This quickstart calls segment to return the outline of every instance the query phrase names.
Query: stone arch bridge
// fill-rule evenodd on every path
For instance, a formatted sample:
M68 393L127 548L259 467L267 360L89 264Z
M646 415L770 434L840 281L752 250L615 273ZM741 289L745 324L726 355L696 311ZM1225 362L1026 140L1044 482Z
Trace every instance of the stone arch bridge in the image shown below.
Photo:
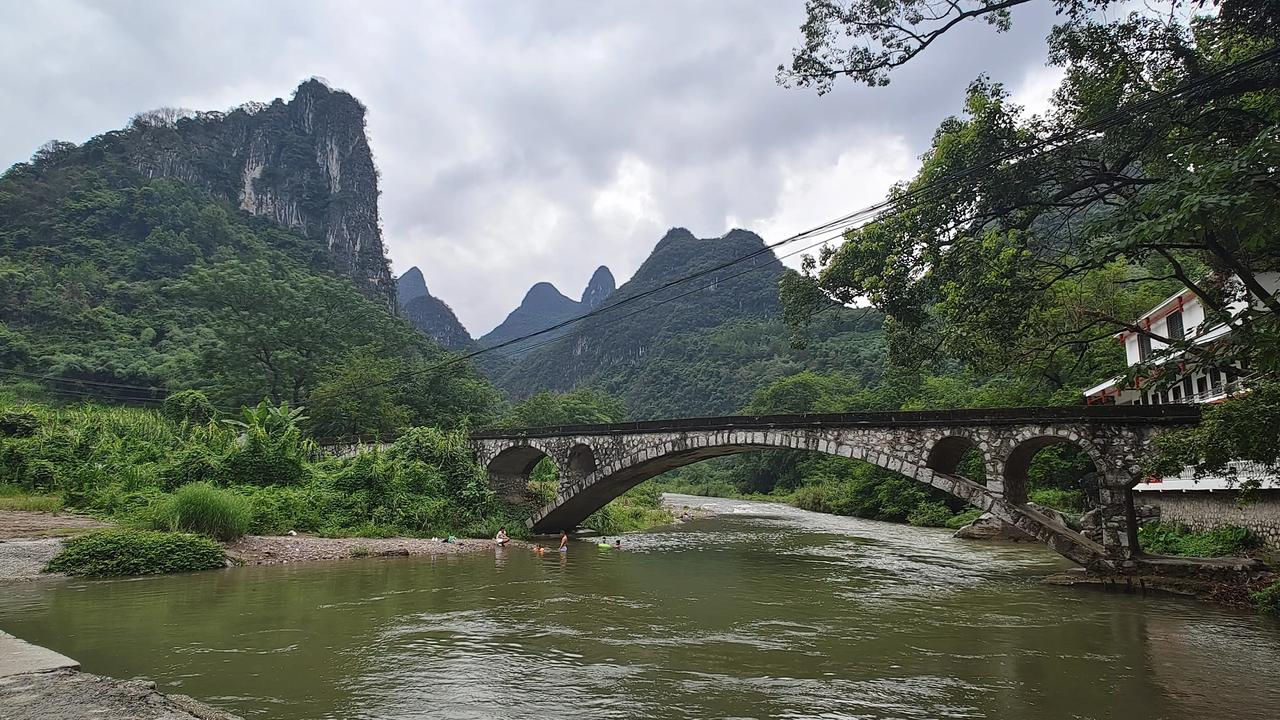
M1136 522L1130 490L1140 479L1140 463L1154 436L1163 429L1199 423L1199 407L1187 405L1033 408L700 418L473 433L471 442L478 461L487 468L492 487L508 501L526 503L529 476L538 461L549 457L559 470L560 484L554 500L533 512L527 523L536 533L571 529L627 489L668 470L710 458L763 449L808 450L864 461L942 490L1043 541L1059 553L1082 565L1112 570L1128 564L1137 555ZM1026 504L1027 473L1033 457L1045 446L1066 442L1081 448L1092 460L1101 521L1098 531L1088 536L1064 526ZM981 484L955 474L962 459L973 449L981 454L987 481Z

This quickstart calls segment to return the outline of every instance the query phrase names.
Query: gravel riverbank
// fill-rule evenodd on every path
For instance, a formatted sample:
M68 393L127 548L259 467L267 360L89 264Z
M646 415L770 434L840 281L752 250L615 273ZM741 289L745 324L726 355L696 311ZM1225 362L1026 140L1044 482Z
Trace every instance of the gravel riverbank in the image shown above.
M411 538L326 538L303 534L289 536L247 536L226 545L228 554L233 560L246 564L259 565L292 563L351 558L420 555L452 555L494 548L493 540L459 539L449 542L439 539Z

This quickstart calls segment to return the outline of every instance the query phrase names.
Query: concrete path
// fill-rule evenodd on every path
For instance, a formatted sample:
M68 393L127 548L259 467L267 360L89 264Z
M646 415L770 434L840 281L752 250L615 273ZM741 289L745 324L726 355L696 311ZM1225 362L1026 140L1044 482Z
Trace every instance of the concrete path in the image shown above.
M0 677L7 677L21 674L43 672L64 669L78 669L81 665L76 661L48 649L31 644L0 630Z

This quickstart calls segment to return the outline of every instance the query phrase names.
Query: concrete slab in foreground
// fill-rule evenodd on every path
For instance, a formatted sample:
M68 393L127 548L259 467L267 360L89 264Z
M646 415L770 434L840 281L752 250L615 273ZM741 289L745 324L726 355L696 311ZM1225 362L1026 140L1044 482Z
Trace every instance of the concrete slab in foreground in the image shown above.
M53 651L33 645L0 630L0 718L10 720L241 720L237 716L215 709L184 695L168 695L158 692L154 683L143 679L120 680L78 671L79 663Z
M26 673L45 672L62 669L79 669L80 663L56 652L26 642L0 630L0 678Z

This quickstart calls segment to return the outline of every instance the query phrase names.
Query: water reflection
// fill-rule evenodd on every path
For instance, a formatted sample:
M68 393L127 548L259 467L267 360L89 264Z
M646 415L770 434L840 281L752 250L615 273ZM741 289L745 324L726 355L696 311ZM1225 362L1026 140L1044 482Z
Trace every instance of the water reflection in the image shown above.
M400 558L233 570L189 576L113 582L76 581L5 586L0 597L0 627L80 659L88 670L124 677L146 675L168 688L210 700L248 717L313 718L529 718L556 715L641 718L762 717L801 718L1166 718L1199 717L1272 718L1280 715L1280 673L1271 660L1280 648L1278 626L1271 621L1183 602L1044 587L1038 580L1063 561L1035 546L988 546L952 540L946 532L812 514L773 504L688 499L721 512L661 533L627 536L622 553L576 542L568 553L539 556L520 548L444 558Z

